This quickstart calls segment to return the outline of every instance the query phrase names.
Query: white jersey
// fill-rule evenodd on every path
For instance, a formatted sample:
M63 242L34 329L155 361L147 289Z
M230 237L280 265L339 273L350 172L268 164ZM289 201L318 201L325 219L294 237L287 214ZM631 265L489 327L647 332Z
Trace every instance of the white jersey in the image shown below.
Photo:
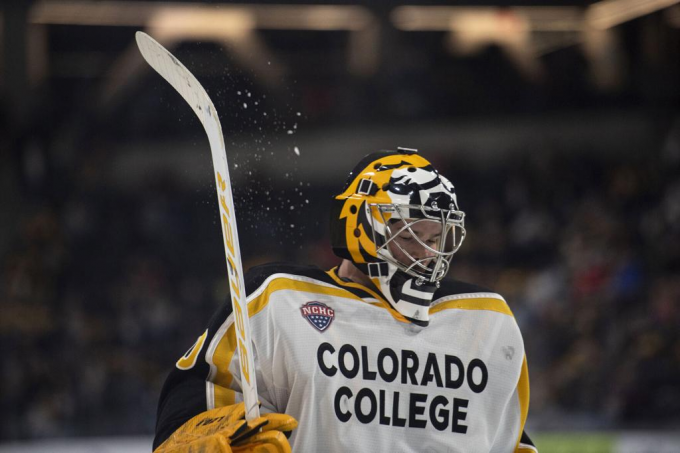
M460 282L444 281L431 306L429 326L421 327L409 323L378 294L360 285L342 281L334 271L324 272L315 268L270 265L254 269L247 279L249 315L254 346L257 382L262 411L291 414L300 424L289 439L294 452L408 451L454 453L536 451L527 439L522 438L529 402L528 373L522 338L512 313L501 296ZM233 315L221 320L218 316L197 343L177 364L179 370L201 369L205 374L205 410L241 401L238 355L235 349Z

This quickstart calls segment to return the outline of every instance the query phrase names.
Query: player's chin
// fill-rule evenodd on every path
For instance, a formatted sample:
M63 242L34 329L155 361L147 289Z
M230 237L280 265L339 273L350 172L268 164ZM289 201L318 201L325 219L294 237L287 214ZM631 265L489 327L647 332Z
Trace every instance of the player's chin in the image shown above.
M432 257L433 258L426 258L418 260L419 265L421 266L417 266L420 270L424 271L427 273L431 273L435 268L436 262L436 258Z
M436 263L436 258L428 258L415 261L412 261L404 266L409 269L411 274L421 277L429 278L434 271Z

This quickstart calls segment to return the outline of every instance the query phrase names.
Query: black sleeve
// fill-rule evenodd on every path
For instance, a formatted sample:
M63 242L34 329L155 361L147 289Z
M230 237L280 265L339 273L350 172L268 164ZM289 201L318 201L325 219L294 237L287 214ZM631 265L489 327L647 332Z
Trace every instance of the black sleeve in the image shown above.
M222 306L210 320L207 337L203 345L195 366L188 370L181 370L174 366L164 383L161 393L158 406L156 427L153 445L154 450L168 438L174 431L196 415L207 410L206 393L206 380L210 371L210 367L205 359L206 350L212 338L231 312L231 306L228 302Z
M206 403L206 379L185 372L183 376L179 370L173 369L167 379L163 387L158 407L156 429L153 445L154 450L161 444L177 429L194 416L207 410Z
M535 448L536 448L534 443L533 442L527 434L526 431L523 431L520 439L520 443L525 445L529 445Z

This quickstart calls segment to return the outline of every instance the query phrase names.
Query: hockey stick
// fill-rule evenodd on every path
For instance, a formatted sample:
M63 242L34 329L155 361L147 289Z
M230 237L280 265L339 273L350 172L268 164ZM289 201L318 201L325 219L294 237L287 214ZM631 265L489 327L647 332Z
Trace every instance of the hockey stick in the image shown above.
M220 121L213 104L205 90L189 70L168 51L150 36L142 32L136 32L136 39L140 52L149 65L174 87L195 112L207 133L212 156L224 243L235 323L244 400L246 411L246 419L250 420L259 417L259 411L250 328L246 299L235 213L226 153Z

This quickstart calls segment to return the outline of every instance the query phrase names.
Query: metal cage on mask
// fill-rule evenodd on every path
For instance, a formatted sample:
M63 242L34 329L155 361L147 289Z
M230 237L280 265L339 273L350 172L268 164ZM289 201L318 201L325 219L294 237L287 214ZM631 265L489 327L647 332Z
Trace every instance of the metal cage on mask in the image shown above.
M415 284L421 284L425 282L438 283L448 272L452 258L463 242L466 232L464 225L464 212L456 209L454 204L450 203L447 209L440 209L435 201L430 206L377 203L370 204L366 207L371 211L369 217L372 221L373 239L376 245L377 256L417 279ZM420 227L425 223L438 225L430 233L430 238L423 238ZM398 259L390 248L397 248L406 259ZM403 241L414 241L417 245L410 247L405 246ZM424 257L414 256L424 252ZM414 253L420 247L420 253Z

